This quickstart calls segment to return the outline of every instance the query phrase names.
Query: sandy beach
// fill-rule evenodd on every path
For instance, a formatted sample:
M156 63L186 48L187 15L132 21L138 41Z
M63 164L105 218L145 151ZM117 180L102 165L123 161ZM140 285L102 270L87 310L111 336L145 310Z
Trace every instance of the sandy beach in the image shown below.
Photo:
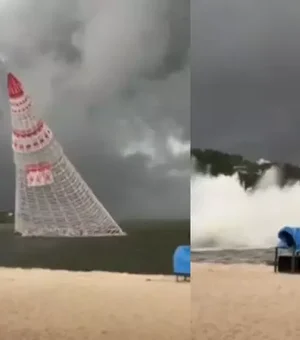
M0 340L94 340L105 339L109 340L124 339L136 340L163 339L183 340L191 338L190 323L190 283L176 283L173 277L122 274L97 272L81 273L44 270L0 269Z
M290 340L300 339L300 275L274 274L272 268L264 265L234 264L225 265L219 264L205 264L193 263L192 268L192 283L191 287L192 307L192 317L193 339L198 340L257 340L277 340L281 339Z

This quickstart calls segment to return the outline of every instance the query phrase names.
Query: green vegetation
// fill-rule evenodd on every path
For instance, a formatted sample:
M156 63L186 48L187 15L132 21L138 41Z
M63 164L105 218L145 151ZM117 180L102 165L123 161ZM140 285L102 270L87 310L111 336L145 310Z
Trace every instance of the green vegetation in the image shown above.
M280 185L283 186L290 182L296 181L300 181L300 167L287 163L274 162L260 163L247 160L242 155L230 154L214 150L207 149L203 150L199 149L192 149L191 154L195 161L195 170L199 172L211 174L213 177L222 174L230 176L236 173L238 174L241 182L246 188L250 187L254 187L258 180L264 172L272 166L277 166L281 171L282 176Z

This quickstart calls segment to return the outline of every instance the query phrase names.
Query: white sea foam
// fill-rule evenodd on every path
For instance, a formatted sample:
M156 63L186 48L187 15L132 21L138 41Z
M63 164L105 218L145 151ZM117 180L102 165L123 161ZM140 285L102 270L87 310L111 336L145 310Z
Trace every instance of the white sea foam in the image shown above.
M300 183L296 183L280 189L278 183L280 174L277 168L272 168L265 173L255 189L251 191L245 191L238 178L238 175L228 176L221 175L217 177L196 174L192 176L191 185L191 241L193 249L206 247L233 248L239 248L243 247L254 248L260 248L269 247L275 245L277 241L277 234L280 228L286 225L295 226L300 226Z

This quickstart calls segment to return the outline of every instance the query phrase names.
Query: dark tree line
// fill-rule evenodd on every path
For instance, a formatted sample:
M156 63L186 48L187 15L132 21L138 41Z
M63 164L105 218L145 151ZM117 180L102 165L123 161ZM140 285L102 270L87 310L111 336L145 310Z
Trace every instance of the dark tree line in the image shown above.
M191 154L195 162L195 170L204 173L208 173L213 176L217 176L221 174L230 176L237 172L241 182L245 187L245 188L254 187L259 179L266 170L273 166L277 166L281 172L281 181L280 185L283 186L290 182L300 181L300 167L288 163L272 162L260 163L247 160L242 155L231 154L209 149L192 149Z
M14 219L14 215L10 212L4 211L0 211L0 224L5 223L13 223Z

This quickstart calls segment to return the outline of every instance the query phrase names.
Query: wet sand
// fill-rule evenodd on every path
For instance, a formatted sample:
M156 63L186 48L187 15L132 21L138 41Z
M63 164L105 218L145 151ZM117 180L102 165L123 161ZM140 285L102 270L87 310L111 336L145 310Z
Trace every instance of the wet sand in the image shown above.
M299 311L300 301L300 275L294 275L274 274L272 267L264 265L234 264L192 263L192 283L191 290L193 339L198 340L277 340L281 339L292 340L300 338L300 315Z
M128 339L132 340L169 339L180 340L191 339L190 320L190 283L176 283L173 277L103 273L98 272L80 273L44 270L0 269L0 340L7 340L105 340Z
M203 249L202 251L198 251L192 252L192 258L191 256L193 262L206 262L213 263L234 264L240 263L257 264L270 264L270 265L274 263L274 256L275 252L274 248L270 248L266 249L226 249L222 250L212 249Z

